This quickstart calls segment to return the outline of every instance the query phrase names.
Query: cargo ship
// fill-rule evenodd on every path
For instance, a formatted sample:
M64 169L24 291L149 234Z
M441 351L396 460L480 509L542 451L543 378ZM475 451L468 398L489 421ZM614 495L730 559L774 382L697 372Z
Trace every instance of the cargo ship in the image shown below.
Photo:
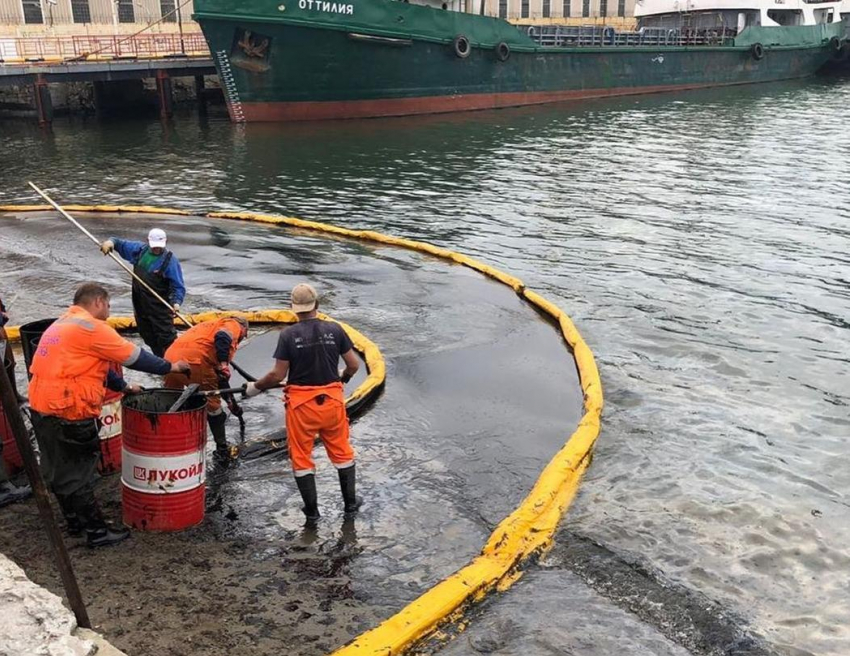
M609 26L577 26L513 23L500 18L461 10L460 0L435 6L404 0L195 0L195 16L210 46L232 121L293 121L379 117L489 109L582 99L775 81L810 76L839 54L846 36L839 1L773 0L642 0L636 7L637 28L625 31Z

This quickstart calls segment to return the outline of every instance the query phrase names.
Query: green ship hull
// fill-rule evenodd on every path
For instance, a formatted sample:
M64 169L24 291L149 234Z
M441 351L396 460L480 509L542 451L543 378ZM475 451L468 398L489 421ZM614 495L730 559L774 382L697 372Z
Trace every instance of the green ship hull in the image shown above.
M773 81L810 76L832 59L844 36L842 23L788 27L750 27L719 45L616 45L612 29L610 45L571 47L541 46L515 26L500 19L448 11L391 0L351 0L345 3L320 0L279 0L280 5L263 0L195 0L195 19L200 23L218 68L231 118L235 121L290 121L409 115L517 106L579 99Z

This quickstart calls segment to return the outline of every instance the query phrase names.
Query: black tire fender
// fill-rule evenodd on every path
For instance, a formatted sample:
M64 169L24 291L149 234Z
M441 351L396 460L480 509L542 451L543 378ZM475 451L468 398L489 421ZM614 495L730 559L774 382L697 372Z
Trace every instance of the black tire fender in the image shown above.
M506 42L500 42L495 48L496 56L499 61L504 62L508 60L511 53L510 48Z
M763 59L765 55L765 51L764 46L760 43L756 43L751 46L751 54L754 59L758 61Z
M471 52L471 44L469 40L466 36L461 34L455 37L452 42L452 46L455 54L459 59L467 58Z

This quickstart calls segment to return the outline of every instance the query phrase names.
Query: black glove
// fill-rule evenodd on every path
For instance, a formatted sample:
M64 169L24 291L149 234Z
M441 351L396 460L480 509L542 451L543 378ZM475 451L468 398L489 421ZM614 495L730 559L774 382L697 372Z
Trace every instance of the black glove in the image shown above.
M242 417L244 412L240 405L237 403L235 398L231 394L227 399L227 404L228 408L232 414L238 418Z

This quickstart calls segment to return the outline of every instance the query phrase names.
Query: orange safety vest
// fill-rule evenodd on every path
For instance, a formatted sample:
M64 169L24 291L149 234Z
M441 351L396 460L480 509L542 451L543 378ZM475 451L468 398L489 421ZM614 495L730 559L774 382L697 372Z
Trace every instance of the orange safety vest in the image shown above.
M131 363L138 358L140 348L124 339L104 321L96 319L82 307L74 305L50 326L41 337L30 367L32 378L29 385L30 407L39 413L73 421L100 417L106 391L105 383L110 365Z
M232 338L228 361L233 360L241 335L242 325L233 318L224 318L200 323L181 334L167 350L165 354L165 359L174 362L178 360L184 360L193 365L201 365L214 366L218 364L215 347L215 334L224 329Z

